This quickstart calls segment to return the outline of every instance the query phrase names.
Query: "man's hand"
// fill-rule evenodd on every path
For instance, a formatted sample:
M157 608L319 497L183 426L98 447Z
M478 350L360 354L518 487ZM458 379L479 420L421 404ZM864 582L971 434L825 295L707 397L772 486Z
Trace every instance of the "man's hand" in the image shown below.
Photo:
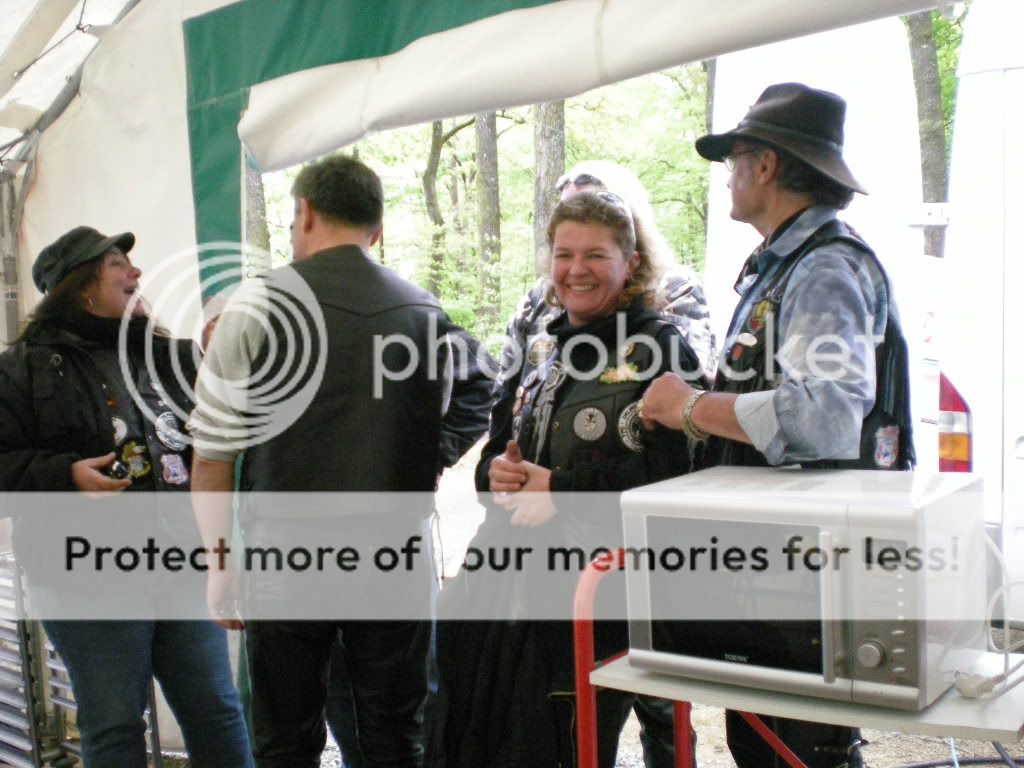
M519 445L516 441L509 440L507 444L505 453L492 459L488 472L490 491L497 493L508 493L520 491L527 482L528 476Z
M232 565L222 569L216 568L211 565L207 579L207 604L210 617L215 623L228 630L244 630L244 624L241 620L239 574Z
M120 492L130 486L133 481L129 478L116 479L104 474L102 470L115 460L115 454L111 452L105 455L84 459L74 462L71 466L71 476L73 485L77 490L88 493L101 492Z
M191 490L193 509L205 549L209 554L223 551L226 542L231 540L233 512L232 503L232 493L234 481L234 470L233 463L204 458L198 454L193 457ZM240 618L240 596L239 575L232 560L225 558L211 560L207 574L207 604L210 615L214 622L227 629L243 629L244 625Z
M693 387L675 373L665 373L653 381L646 391L641 402L640 412L644 427L650 430L658 424L677 430L682 429L681 412L689 397L694 391Z

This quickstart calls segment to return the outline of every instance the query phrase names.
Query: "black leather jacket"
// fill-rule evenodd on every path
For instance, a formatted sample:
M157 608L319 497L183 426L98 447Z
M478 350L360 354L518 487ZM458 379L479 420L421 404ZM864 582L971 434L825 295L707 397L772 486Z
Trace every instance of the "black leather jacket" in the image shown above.
M114 430L101 375L92 356L100 342L88 340L71 329L41 322L29 328L22 341L0 355L0 491L73 491L70 466L80 459L100 456L115 450ZM176 431L183 431L183 420L173 413L186 414L191 410L190 398L174 373L175 363L189 386L196 376L192 342L153 335L153 371L146 367L141 345L129 343L136 373L134 384L152 414L162 417L172 414ZM188 480L166 483L160 468L163 455L178 455L184 468L191 465L191 448L186 445L176 451L161 442L156 424L143 416L146 441L154 467L154 479L156 490L188 490ZM160 427L166 440L167 422ZM145 330L140 323L132 329ZM157 378L160 388L153 387Z

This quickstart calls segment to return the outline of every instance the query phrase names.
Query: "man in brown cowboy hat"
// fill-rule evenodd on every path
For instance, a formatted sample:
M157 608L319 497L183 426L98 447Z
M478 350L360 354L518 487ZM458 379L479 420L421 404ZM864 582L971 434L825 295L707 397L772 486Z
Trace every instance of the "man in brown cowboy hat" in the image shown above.
M682 429L695 439L709 438L708 465L758 466L791 464L831 468L905 469L913 465L906 348L888 279L870 247L837 216L857 192L867 194L842 159L845 102L839 96L794 82L769 86L734 130L697 139L696 150L706 159L724 162L730 172L731 218L752 225L765 239L746 261L735 286L741 297L732 320L715 384L711 392L696 389L671 372L654 381L641 404L645 424ZM855 729L769 717L768 723L810 768L861 765ZM726 716L730 748L740 768L759 768L776 764L773 752L735 712ZM806 651L794 653L794 669L821 666L820 623L809 622ZM729 646L738 640L722 636L719 641L726 656L744 651ZM754 630L747 638L766 636Z

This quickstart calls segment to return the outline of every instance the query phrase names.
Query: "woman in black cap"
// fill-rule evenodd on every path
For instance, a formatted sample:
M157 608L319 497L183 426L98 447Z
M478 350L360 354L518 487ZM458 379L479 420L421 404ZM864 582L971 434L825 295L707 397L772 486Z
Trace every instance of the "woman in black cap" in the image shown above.
M109 501L103 508L128 502L139 530L165 530L174 523L155 520L156 501L137 492L188 492L191 449L182 429L197 365L191 342L172 339L155 328L137 291L141 272L127 256L136 240L130 232L109 237L80 225L42 250L33 267L33 280L44 296L16 345L0 355L0 492L132 493ZM145 768L146 760L144 712L150 679L155 676L180 724L192 766L247 768L253 765L237 690L233 687L224 631L209 621L125 620L140 599L158 599L152 594L140 595L121 574L106 581L109 611L89 601L99 596L57 574L53 558L42 554L45 530L64 526L56 514L22 514L15 519L15 547L33 599L43 606L44 628L68 669L78 708L77 717L85 768ZM63 495L52 506L65 508L74 497L75 531L86 523L97 536L119 536L92 499ZM89 621L65 620L85 613Z

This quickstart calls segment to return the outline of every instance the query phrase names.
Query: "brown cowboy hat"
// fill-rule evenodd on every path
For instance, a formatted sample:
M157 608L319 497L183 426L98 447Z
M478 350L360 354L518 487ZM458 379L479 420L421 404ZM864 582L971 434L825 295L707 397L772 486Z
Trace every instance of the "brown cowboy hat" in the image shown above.
M842 158L846 102L836 94L812 88L800 83L781 83L767 87L736 128L725 133L705 135L696 141L696 149L701 156L712 161L722 161L732 150L734 144L740 140L749 140L788 152L844 187L866 195L866 190L855 178Z

